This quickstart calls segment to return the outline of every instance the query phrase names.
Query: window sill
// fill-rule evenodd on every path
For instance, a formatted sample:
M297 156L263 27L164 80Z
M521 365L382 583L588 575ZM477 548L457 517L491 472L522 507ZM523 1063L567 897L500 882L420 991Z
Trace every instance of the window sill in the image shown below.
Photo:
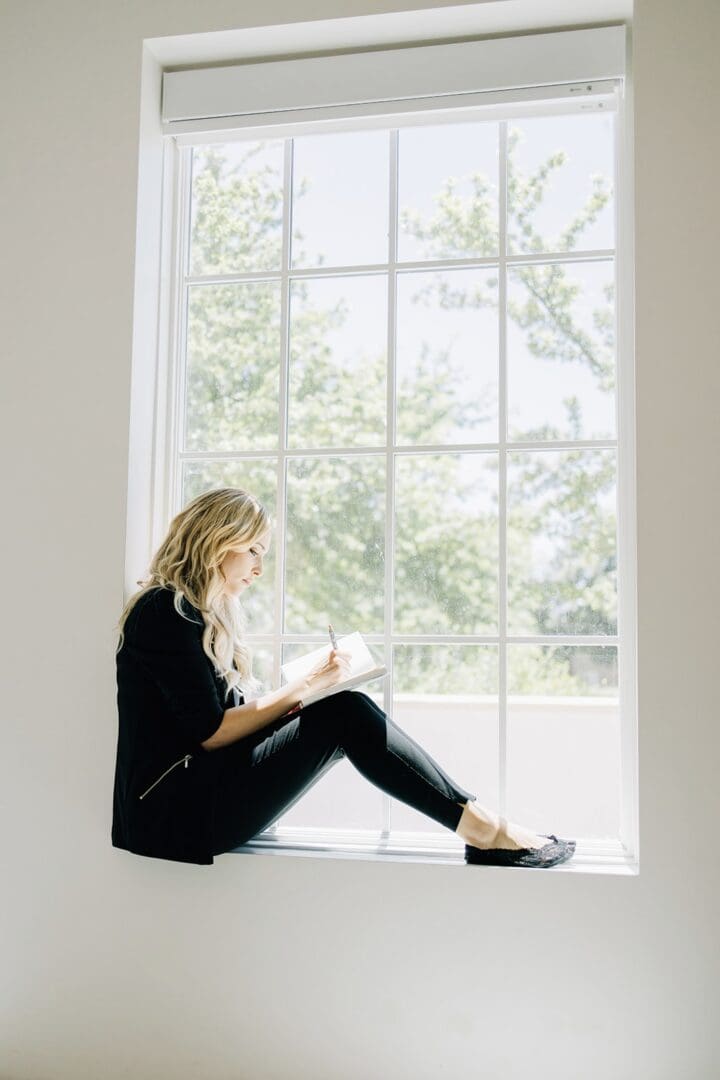
M412 834L381 838L345 833L333 838L319 830L283 829L262 834L248 843L233 849L232 854L286 855L319 858L356 859L408 863L421 863L466 867L463 842L440 840L433 834ZM627 852L619 841L580 841L572 859L549 870L571 873L612 874L626 876L639 876L639 865L637 859ZM473 865L472 870L484 869L494 871L512 869L536 869L530 868L493 866L485 867Z

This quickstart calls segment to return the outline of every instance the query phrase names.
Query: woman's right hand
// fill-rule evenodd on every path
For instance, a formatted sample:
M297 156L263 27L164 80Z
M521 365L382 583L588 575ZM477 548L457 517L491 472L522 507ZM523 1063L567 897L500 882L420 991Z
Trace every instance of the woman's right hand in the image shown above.
M347 678L350 672L350 664L351 652L331 649L328 658L318 663L306 676L308 691L312 692L330 687Z

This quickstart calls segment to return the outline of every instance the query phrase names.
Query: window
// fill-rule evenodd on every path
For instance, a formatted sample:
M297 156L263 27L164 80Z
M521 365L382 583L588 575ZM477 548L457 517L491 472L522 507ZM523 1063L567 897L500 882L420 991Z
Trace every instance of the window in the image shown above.
M619 566L618 494L623 444L618 424L618 178L622 89L621 72L590 81L418 94L381 90L347 102L339 69L327 66L326 100L303 100L297 64L323 65L338 57L294 61L297 98L282 95L282 81L265 79L277 99L238 107L216 103L170 115L178 99L236 78L253 87L253 65L166 74L167 232L173 237L172 296L165 313L171 360L160 488L167 493L167 518L207 487L229 484L251 489L271 509L279 525L262 580L246 598L257 675L270 687L278 685L280 664L326 640L328 620L340 634L360 630L389 677L364 689L463 786L513 821L578 838L578 859L620 859L631 854L629 763L621 698L621 669ZM438 824L374 788L343 760L251 846L457 858L463 843ZM499 45L491 41L424 49L438 59L424 79L458 69L458 50Z

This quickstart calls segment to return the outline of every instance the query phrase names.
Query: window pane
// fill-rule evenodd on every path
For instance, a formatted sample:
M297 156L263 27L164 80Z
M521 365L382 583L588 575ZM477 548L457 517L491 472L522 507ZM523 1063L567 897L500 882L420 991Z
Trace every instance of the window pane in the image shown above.
M478 798L480 803L493 810L498 800L498 652L496 646L458 645L400 645L394 647L392 717L407 734L430 754L450 779ZM441 825L403 802L392 799L392 827L396 829L448 833Z
M291 284L289 423L289 446L296 447L355 446L384 444L386 427L387 275L298 280Z
M273 674L274 667L273 662L273 651L269 646L256 644L248 642L252 655L252 669L254 677L263 684L255 696L259 697L275 689ZM245 700L252 700L252 696L248 695Z
M508 454L508 632L513 635L536 634L617 634L616 513L616 450L587 450L514 452Z
M459 270L439 273L400 273L397 280L397 436L399 444L498 441L498 362L497 271Z
M277 447L279 434L280 283L254 282L245 284L193 286L189 289L188 318L186 421L185 448L189 450L253 450Z
M292 267L341 266L388 262L389 136L387 130L328 134L295 138L293 146L293 196Z
M441 633L497 633L498 590L497 454L401 455L396 461L395 590L394 632L426 634Z
M288 461L287 488L286 587L285 633L323 633L330 621L338 635L358 631L362 633L383 633L384 600L385 460L383 456L362 456L350 458L328 457Z
M594 115L586 114L515 119L508 124L508 253L602 249L613 248L615 243L613 165L614 120L611 114L598 113Z
M321 774L275 822L279 829L319 829L322 840L327 840L336 831L357 830L358 834L352 839L361 841L365 832L377 840L383 826L383 793L356 769L348 759L338 759Z
M407 128L399 132L398 201L398 260L405 261L438 258L486 257L498 254L498 124L474 122Z
M620 799L621 757L616 647L510 645L508 649L508 699L507 818L546 834L550 831L562 837L614 838L620 834Z
M190 257L190 275L202 275L280 269L282 252L283 142L242 142L193 148Z
M263 504L270 514L274 523L277 519L277 460L273 458L232 462L206 461L184 462L182 477L182 502L183 506L208 489L227 486L240 488L252 494ZM241 597L241 605L247 616L247 634L270 633L274 631L276 556L276 539L273 532L268 556L263 560L263 574Z
M537 265L508 270L508 436L510 440L596 439L615 436L615 344L614 265L608 262L571 265Z

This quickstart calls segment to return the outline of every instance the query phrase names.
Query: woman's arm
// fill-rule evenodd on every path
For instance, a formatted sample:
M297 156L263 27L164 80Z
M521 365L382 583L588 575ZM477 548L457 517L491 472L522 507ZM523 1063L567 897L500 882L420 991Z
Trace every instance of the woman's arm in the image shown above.
M200 744L205 750L215 750L232 743L264 727L291 710L295 706L301 703L303 694L308 695L308 681L299 679L295 681L244 704L230 708L225 711L220 726L211 737Z
M302 704L302 700L310 691L332 686L348 674L350 653L331 650L328 659L320 662L307 676L295 680L278 689L249 702L227 709L224 713L221 724L211 736L199 744L206 750L214 750L230 744L268 725L297 706Z

